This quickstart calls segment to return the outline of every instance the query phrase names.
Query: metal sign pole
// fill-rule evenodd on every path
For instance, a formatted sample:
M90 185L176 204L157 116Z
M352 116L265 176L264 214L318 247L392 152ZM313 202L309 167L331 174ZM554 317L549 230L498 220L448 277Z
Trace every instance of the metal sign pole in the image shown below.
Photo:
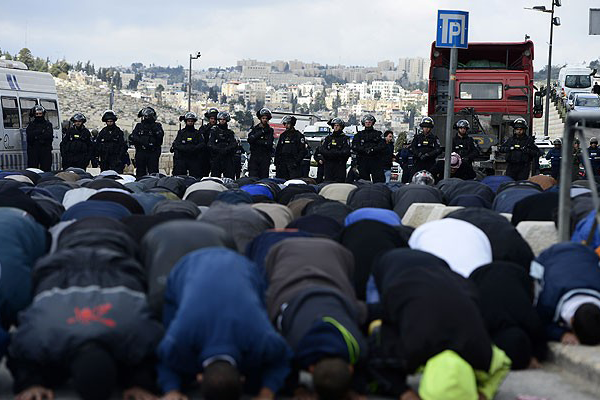
M450 53L450 67L449 78L448 101L446 122L445 131L445 142L444 165L444 179L450 178L451 157L452 147L452 133L454 114L454 109L455 91L458 49L456 48L451 48Z

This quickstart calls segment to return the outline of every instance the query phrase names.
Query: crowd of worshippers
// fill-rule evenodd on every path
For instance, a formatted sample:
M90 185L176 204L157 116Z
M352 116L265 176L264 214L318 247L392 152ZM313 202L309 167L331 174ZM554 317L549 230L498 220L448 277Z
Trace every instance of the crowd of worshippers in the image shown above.
M313 149L301 132L295 129L296 117L287 114L281 121L286 130L276 139L273 128L269 124L273 114L265 107L255 113L259 122L248 133L249 155L245 150L240 140L228 126L232 116L227 112L212 108L204 114L205 123L197 129L198 116L193 112L188 112L179 119L184 123L170 147L173 157L172 175L189 175L196 178L211 177L237 179L244 174L261 179L269 178L271 164L275 165L275 177L287 180L310 176L311 161L317 166L316 182L352 183L360 179L376 182L390 182L394 160L398 163L402 183L409 183L416 174L430 176L437 182L444 178L444 161L437 159L444 153L439 138L433 133L434 119L425 116L419 124L420 130L413 139L403 142L396 153L394 133L388 130L383 133L374 128L376 120L370 113L361 118L363 128L351 138L344 133L345 122L337 117L327 122L333 130ZM78 112L70 118L71 126L64 128L60 148L63 170L72 167L86 169L88 165L122 173L131 162L128 152L128 145L135 148L134 164L137 178L158 172L164 136L164 132L154 109L145 106L138 114L140 120L126 140L123 132L116 124L118 117L112 109L105 111L101 120L107 124L100 132L91 133L85 126L86 117ZM536 173L541 153L532 136L527 135L528 125L524 118L517 118L512 123L515 132L498 149L505 154L507 163L506 174L516 180L528 179L531 171ZM51 167L52 125L45 117L45 109L39 104L30 111L33 119L27 128L27 141L28 167L49 171ZM471 180L477 177L473 164L480 155L479 147L470 135L470 126L468 120L458 120L454 126L456 133L452 140L450 177ZM559 149L548 156L552 164L552 176L557 180L561 155ZM600 167L600 152L590 152L595 167ZM247 171L242 171L243 160L247 158Z
M200 391L204 399L237 399L244 394L268 400L277 395L301 398L360 399L371 393L403 399L491 400L510 369L536 368L547 358L547 340L590 345L600 344L600 238L589 189L574 181L571 215L572 241L553 245L536 256L514 226L523 221L554 221L558 204L557 186L549 175L516 182L505 176L491 176L480 182L450 178L433 185L414 183L316 183L313 179L241 178L237 180L154 174L138 178L107 170L96 177L76 167L57 173L33 169L0 173L0 353L12 375L14 392L20 400L51 398L56 390L75 390L82 399L107 399L121 390L125 399L186 399ZM412 203L435 203L463 206L442 219L427 222L414 229L401 223ZM419 385L409 386L407 376L421 372ZM511 221L500 213L513 213Z

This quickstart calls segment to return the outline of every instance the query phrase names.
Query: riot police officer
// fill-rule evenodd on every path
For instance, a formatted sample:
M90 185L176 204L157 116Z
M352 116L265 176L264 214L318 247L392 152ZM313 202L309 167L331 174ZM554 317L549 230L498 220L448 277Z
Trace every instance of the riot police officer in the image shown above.
M385 182L384 167L384 156L386 149L385 141L382 136L382 132L374 129L375 119L372 115L368 114L361 119L361 123L364 127L364 130L358 132L354 137L352 143L352 150L357 154L357 163L360 179L371 180L374 182Z
M127 147L123 131L115 124L118 118L116 114L113 110L106 110L102 116L102 120L107 125L99 132L95 142L95 152L98 158L99 165L102 171L107 170L113 170L119 174L123 173L125 161L127 154Z
M70 120L72 125L63 136L60 147L63 170L72 167L86 169L92 157L93 151L91 136L90 131L85 127L86 117L81 113L75 113Z
M295 129L296 117L287 115L282 118L282 123L286 129L280 136L275 151L275 155L276 177L288 180L302 177L302 164L306 151L306 143L304 135Z
M590 145L588 149L590 159L592 168L595 176L600 175L600 149L598 146L598 140L595 136L590 139Z
M328 124L333 128L333 132L326 137L321 147L321 152L324 164L324 181L344 183L346 180L346 167L348 159L351 154L351 147L349 138L343 131L345 123L342 119L337 117L330 120Z
M560 167L562 156L562 141L559 137L553 141L554 148L550 149L546 155L545 158L550 161L551 167L551 175L554 179L558 180L560 173Z
M27 168L38 168L44 171L50 171L52 164L52 143L54 136L52 123L46 119L46 111L44 107L40 105L35 105L30 111L30 115L33 119L29 123L26 129L27 155Z
M401 183L409 183L412 178L412 174L414 170L415 162L415 158L412 152L411 147L412 141L410 140L403 144L401 149L397 156L400 166L402 170L402 174Z
M454 136L452 144L453 148L453 152L457 153L460 156L461 162L459 170L456 175L464 177L466 179L474 179L476 175L473 169L473 161L479 154L478 148L474 141L468 134L470 127L469 121L463 119L456 122L454 127L458 133Z
M222 111L217 114L217 124L211 128L208 146L211 156L211 176L218 177L222 176L233 179L235 174L234 161L234 154L237 146L237 142L233 131L228 128L228 123L231 118L228 112Z
M192 112L188 112L179 118L185 122L185 127L179 130L175 140L173 141L171 149L174 154L173 159L173 175L189 175L200 179L201 159L201 153L207 146L201 133L194 126L198 119L197 115Z
M138 112L138 117L141 118L141 122L136 124L133 131L129 136L129 143L135 147L135 158L136 176L139 178L147 174L158 173L159 169L159 162L164 135L162 125L156 121L157 116L155 110L151 107L145 107Z
M535 144L534 139L526 134L528 125L524 118L517 118L512 122L513 130L513 136L508 138L499 148L500 152L506 153L506 160L508 164L506 172L506 175L511 177L516 181L528 179L530 172L532 159L539 154L539 150Z
M425 170L432 172L436 163L436 159L443 151L439 140L432 131L435 123L431 117L426 116L420 121L421 132L414 136L411 146L411 150L415 159L415 165L411 175L412 175L417 171Z
M217 108L211 108L205 112L204 117L208 124L204 124L198 129L204 140L204 143L208 144L210 137L210 132L211 128L217 124L217 116L219 112ZM211 155L209 150L207 146L200 151L200 171L199 176L201 177L210 176L211 167L210 163Z
M260 122L248 133L248 142L250 145L249 176L261 179L269 177L269 169L273 150L274 136L274 129L269 125L269 121L272 117L270 110L266 108L262 108L257 112L257 116Z

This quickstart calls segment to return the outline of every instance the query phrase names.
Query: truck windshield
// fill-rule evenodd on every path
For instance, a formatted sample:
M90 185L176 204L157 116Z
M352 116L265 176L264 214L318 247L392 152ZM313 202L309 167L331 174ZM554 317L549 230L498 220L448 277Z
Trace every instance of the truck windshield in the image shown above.
M502 83L481 83L460 83L460 99L477 100L498 100L502 99L503 93Z
M591 86L591 77L588 75L567 75L565 79L565 86L569 88L586 88Z

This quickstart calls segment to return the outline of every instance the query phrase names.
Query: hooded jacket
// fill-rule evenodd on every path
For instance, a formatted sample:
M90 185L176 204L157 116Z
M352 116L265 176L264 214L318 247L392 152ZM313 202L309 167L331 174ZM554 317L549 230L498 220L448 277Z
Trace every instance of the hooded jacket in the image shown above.
M383 184L370 184L368 185L361 186L349 193L347 200L347 205L355 209L366 207L387 209L392 210L392 194L389 188Z
M401 225L401 221L399 216L394 212L388 209L375 208L369 207L364 207L366 208L361 208L349 214L348 215L345 220L345 226L348 226L359 221L364 220L373 220L382 222L391 226L397 226Z
M464 180L457 178L448 178L440 181L437 186L442 192L444 196L449 203L453 201L457 196L470 194L471 195L478 195L491 203L494 201L495 193L490 187L477 181Z
M418 184L413 184L411 183L400 188L393 193L392 198L394 206L393 210L402 218L412 203L444 203L442 192L437 188L430 186Z
M244 257L230 250L209 248L192 252L179 261L169 275L165 297L164 323L167 331L157 350L160 361L159 371L159 384L164 392L181 388L181 375L194 375L202 370L203 362L213 356L228 355L234 359L241 374L246 376L247 382L257 382L256 388L267 387L276 393L281 388L288 373L291 352L284 340L273 328L265 311L260 290L260 278L253 263Z
M492 206L493 210L502 213L512 213L515 205L517 203L521 200L527 197L541 193L540 189L529 187L521 187L517 186L502 190L497 194Z
M536 261L543 267L542 290L539 294L537 305L538 312L545 326L547 338L551 340L559 340L568 329L561 320L560 311L565 301L576 295L584 294L600 299L600 268L598 255L589 247L576 243L565 242L554 245L540 254Z

